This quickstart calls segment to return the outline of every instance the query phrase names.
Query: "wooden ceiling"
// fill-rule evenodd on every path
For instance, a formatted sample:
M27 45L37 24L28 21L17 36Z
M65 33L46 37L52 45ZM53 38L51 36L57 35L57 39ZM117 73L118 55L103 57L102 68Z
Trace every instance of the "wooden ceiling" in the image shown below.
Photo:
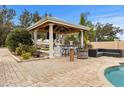
M80 32L80 29L74 28L75 27L71 27L64 25L58 24L54 24L53 29L53 33L60 34L66 34L73 33ZM48 24L50 23L46 23L34 29L33 30L33 31L36 30L40 32L48 32L49 30L49 25Z

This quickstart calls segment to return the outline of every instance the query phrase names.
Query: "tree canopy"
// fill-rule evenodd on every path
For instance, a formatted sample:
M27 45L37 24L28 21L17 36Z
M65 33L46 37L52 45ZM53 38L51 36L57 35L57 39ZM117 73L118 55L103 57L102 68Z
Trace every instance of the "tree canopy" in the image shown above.
M26 9L25 9L20 16L19 20L20 22L21 27L25 28L29 27L32 23L32 13L31 13Z
M0 6L0 26L5 27L11 27L13 25L13 21L12 23L14 16L15 18L16 14L15 10L7 8L6 6L2 6L1 8Z
M0 9L0 46L5 46L5 42L7 35L12 29L14 25L13 20L16 15L16 14L15 10L7 8L6 6L1 6Z
M96 25L96 35L97 41L113 41L114 39L118 39L117 34L120 33L122 34L123 33L123 29L122 29L119 27L114 26L113 24L108 23L104 24L98 23Z
M35 23L41 19L41 17L38 11L36 11L33 15L32 19L32 23Z

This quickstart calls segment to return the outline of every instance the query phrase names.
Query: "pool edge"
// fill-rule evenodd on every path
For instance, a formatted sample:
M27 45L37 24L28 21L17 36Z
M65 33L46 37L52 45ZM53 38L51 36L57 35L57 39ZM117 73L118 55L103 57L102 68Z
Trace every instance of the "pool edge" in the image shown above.
M105 76L105 70L110 67L115 67L121 65L119 63L121 62L114 62L114 64L107 64L103 66L99 69L98 73L97 73L100 80L104 83L105 87L117 87L112 84L110 82Z

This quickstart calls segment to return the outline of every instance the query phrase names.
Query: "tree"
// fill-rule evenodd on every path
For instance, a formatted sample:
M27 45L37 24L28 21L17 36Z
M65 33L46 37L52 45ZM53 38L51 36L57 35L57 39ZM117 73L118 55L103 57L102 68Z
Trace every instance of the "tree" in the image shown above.
M66 36L65 41L67 42L72 41L76 41L76 38L74 34L73 34Z
M31 13L27 10L25 9L22 13L22 15L20 15L20 19L19 17L21 27L25 28L29 27L32 23L32 13Z
M96 35L97 41L113 41L114 39L118 39L117 34L120 33L122 34L123 33L123 29L122 29L119 27L113 26L113 24L106 23L106 24L97 23L96 26Z
M95 32L93 31L94 27L92 23L90 23L92 22L88 20L87 17L89 14L90 13L81 13L80 18L80 25L82 25L87 26L91 28L89 31L84 31L83 36L84 34L84 48L87 48L88 46L88 40L89 40L93 41L91 40L95 38L94 37ZM79 34L79 38L81 38L81 31ZM90 38L91 39L89 39L89 38Z
M6 6L2 6L1 8L0 6L0 46L4 46L5 44L5 42L7 35L13 27L13 25L14 27L13 20L16 15L16 14L15 10L7 8Z
M0 26L3 26L10 27L10 29L13 23L12 21L13 19L16 15L16 14L15 10L7 8L6 6L2 6L1 8L0 6Z
M86 27L89 21L87 19L87 15L88 17L89 13L81 13L80 18L80 25L85 25Z
M6 28L0 28L0 46L3 47L5 46L5 41L7 36L10 31Z
M32 22L35 23L41 19L41 16L40 16L38 11L37 11L33 14L32 18Z
M10 50L15 51L16 48L20 46L19 45L20 43L25 45L29 45L29 46L33 45L33 40L32 42L31 33L30 35L29 31L26 30L21 28L17 28L15 29L9 33L6 40L6 44Z
M41 16L40 16L38 11L37 11L33 14L32 19L32 23L35 23L39 21L40 19L41 21ZM45 33L38 32L37 35L37 37L38 39L43 38L44 40L45 36ZM32 38L33 36L33 31L32 33Z
M46 12L43 17L48 17L46 16L52 17L52 15L53 14L49 13Z
M88 35L88 39L90 42L94 42L95 40L96 33L94 29L95 28L94 24L93 24L89 21L87 25L90 29L91 30L87 31Z

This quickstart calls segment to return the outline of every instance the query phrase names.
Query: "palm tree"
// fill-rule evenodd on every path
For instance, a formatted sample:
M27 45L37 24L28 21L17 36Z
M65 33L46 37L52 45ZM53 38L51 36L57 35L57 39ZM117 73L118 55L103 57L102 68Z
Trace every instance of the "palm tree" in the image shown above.
M87 48L88 46L88 41L91 40L89 41L94 41L95 35L94 26L91 21L88 21L87 19L87 15L88 17L89 13L81 13L80 18L80 25L82 25L90 27L90 30L88 31L84 31L84 35L83 33L84 37L83 35L84 39L84 48ZM79 34L79 38L81 38L81 31Z
M89 22L88 20L87 22L87 15L89 15L89 13L81 13L80 18L80 25L82 25L87 26ZM88 40L88 31L84 31L84 35L83 33L84 37L83 35L84 39L84 48L87 48ZM81 31L79 34L79 38L81 38ZM80 40L80 42L81 42L81 41Z

